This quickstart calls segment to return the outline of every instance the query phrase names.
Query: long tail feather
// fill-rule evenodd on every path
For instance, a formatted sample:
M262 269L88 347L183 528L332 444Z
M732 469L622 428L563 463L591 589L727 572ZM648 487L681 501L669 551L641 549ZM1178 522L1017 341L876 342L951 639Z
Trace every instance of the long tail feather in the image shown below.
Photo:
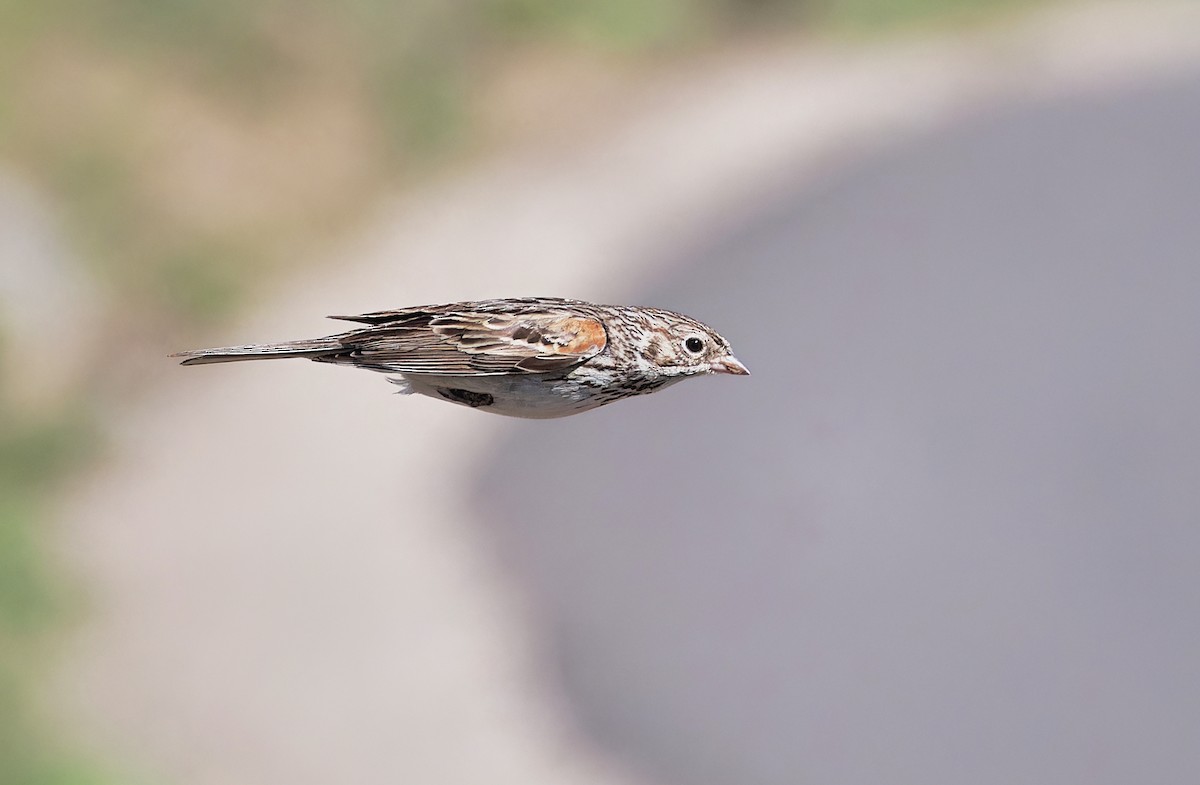
M294 358L304 358L315 359L329 356L345 351L347 347L336 339L324 338L287 342L278 344L223 347L195 350L175 353L169 356L183 358L181 365L194 365L267 359Z

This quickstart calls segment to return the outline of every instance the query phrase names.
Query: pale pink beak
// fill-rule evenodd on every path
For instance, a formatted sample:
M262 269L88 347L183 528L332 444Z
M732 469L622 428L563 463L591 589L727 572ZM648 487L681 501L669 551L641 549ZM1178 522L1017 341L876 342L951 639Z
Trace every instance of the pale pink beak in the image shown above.
M750 375L749 371L744 364L731 355L719 360L715 361L710 364L710 369L716 373L723 373L735 375Z

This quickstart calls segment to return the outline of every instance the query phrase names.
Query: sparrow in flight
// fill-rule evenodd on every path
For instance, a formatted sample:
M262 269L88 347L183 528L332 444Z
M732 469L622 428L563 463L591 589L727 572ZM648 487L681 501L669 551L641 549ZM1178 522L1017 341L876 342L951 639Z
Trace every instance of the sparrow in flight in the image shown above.
M728 341L706 325L682 314L653 308L593 304L576 300L538 297L429 305L334 318L359 323L362 327L328 337L271 344L206 349L176 353L184 365L278 358L302 358L387 373L402 392L420 394L498 414L529 418L555 418L583 412L628 397L654 392L690 377L714 373L749 375L749 371L733 354Z

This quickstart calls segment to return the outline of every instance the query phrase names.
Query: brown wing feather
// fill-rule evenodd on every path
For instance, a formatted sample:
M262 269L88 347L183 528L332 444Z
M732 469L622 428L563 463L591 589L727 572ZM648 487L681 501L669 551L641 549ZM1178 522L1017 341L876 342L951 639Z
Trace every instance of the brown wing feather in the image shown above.
M353 315L332 315L327 318L371 325L391 325L408 322L419 319L465 312L480 314L510 313L523 311L532 314L548 310L568 309L574 306L590 306L583 301L552 297L527 297L521 298L493 299L462 303L416 306L397 309L385 310Z
M552 310L519 314L460 311L446 313L394 314L388 323L346 335L342 341L353 350L347 359L356 364L405 373L459 376L519 373L544 373L564 371L600 353L607 344L607 335L600 320L565 311Z

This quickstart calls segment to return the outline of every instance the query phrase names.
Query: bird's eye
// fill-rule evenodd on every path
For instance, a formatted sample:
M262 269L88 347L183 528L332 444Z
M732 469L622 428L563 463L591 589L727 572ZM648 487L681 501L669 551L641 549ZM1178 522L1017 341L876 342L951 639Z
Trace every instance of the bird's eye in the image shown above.
M704 343L701 338L693 336L686 339L684 345L687 351L694 354L698 354L704 350Z

